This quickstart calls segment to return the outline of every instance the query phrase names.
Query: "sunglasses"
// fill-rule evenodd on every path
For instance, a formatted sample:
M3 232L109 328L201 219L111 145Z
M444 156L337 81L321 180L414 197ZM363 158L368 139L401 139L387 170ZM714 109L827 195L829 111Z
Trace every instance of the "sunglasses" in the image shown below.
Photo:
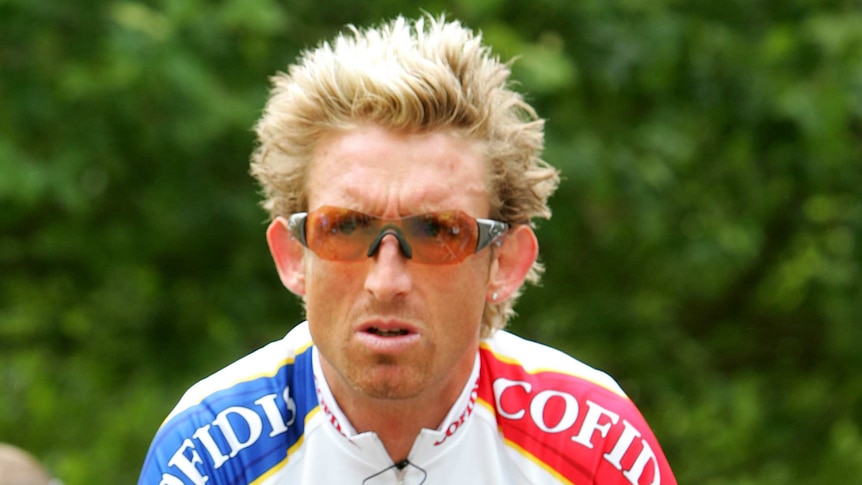
M447 211L433 212L394 219L386 219L347 209L330 206L323 206L311 212L293 213L287 220L287 228L298 241L322 259L347 262L372 257L377 251L384 237L391 234L397 239L402 254L407 258L419 263L438 265L455 264L500 239L508 228L507 224L499 221L473 218L460 211Z

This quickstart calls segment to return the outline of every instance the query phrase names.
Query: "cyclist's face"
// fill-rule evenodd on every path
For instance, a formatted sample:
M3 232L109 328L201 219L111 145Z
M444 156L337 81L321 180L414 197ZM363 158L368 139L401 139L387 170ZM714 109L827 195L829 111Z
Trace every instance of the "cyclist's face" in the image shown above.
M304 253L304 297L312 335L324 361L324 369L337 398L345 399L337 393L348 390L376 398L399 399L424 396L436 401L461 390L471 370L478 345L483 310L488 294L489 273L492 269L492 251L486 249L450 266L424 264L405 258L394 235L386 235L374 256L346 262L322 259L307 249ZM391 132L372 126L368 126L325 138L317 147L307 180L309 211L325 206L347 208L386 219L439 211L460 211L472 217L488 217L489 205L486 184L486 168L479 145L443 132L423 135Z

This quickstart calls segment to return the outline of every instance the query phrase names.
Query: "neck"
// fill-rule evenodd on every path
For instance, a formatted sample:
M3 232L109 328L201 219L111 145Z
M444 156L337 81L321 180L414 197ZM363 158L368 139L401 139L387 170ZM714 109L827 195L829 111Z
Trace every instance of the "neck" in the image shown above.
M406 400L395 403L380 403L375 407L351 406L343 410L349 417L357 432L364 432L371 431L377 434L394 463L407 459L415 441L422 429L435 429L439 427L457 397L457 395L444 406L428 406L428 402L413 402Z
M431 386L415 397L399 399L376 398L362 393L346 384L325 359L321 358L322 369L337 404L357 433L374 432L381 441L393 462L397 463L407 459L415 441L422 429L438 429L467 384L473 369L473 361L469 367L456 370L448 381L438 389Z

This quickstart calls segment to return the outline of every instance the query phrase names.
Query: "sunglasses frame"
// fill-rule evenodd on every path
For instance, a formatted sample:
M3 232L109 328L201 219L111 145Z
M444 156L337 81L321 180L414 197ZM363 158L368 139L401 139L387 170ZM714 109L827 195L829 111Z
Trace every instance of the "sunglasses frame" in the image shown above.
M478 231L477 244L472 254L476 254L489 245L499 241L509 227L507 223L491 219L468 217L476 222ZM296 212L287 217L287 227L289 231L304 247L309 248L306 236L306 221L310 212ZM385 225L376 239L369 248L368 257L373 256L382 237L388 233L394 234L402 248L402 252L407 259L412 259L412 252L403 250L406 244L400 231L387 232ZM420 216L425 214L419 214L396 219L387 219L373 216L356 211L352 211L381 221L394 222L410 217ZM435 212L425 213L432 214Z

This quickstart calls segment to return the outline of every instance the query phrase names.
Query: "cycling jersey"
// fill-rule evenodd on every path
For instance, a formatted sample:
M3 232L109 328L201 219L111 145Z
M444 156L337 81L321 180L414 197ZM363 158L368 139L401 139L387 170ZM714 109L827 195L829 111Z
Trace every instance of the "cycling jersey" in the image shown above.
M677 483L656 439L637 409L610 377L558 351L502 331L482 340L469 381L438 430L424 429L416 439L406 461L394 464L375 432L357 433L334 401L320 366L306 323L302 323L281 340L264 347L191 387L154 436L138 485L207 484L211 485L448 484L482 484L669 485Z

